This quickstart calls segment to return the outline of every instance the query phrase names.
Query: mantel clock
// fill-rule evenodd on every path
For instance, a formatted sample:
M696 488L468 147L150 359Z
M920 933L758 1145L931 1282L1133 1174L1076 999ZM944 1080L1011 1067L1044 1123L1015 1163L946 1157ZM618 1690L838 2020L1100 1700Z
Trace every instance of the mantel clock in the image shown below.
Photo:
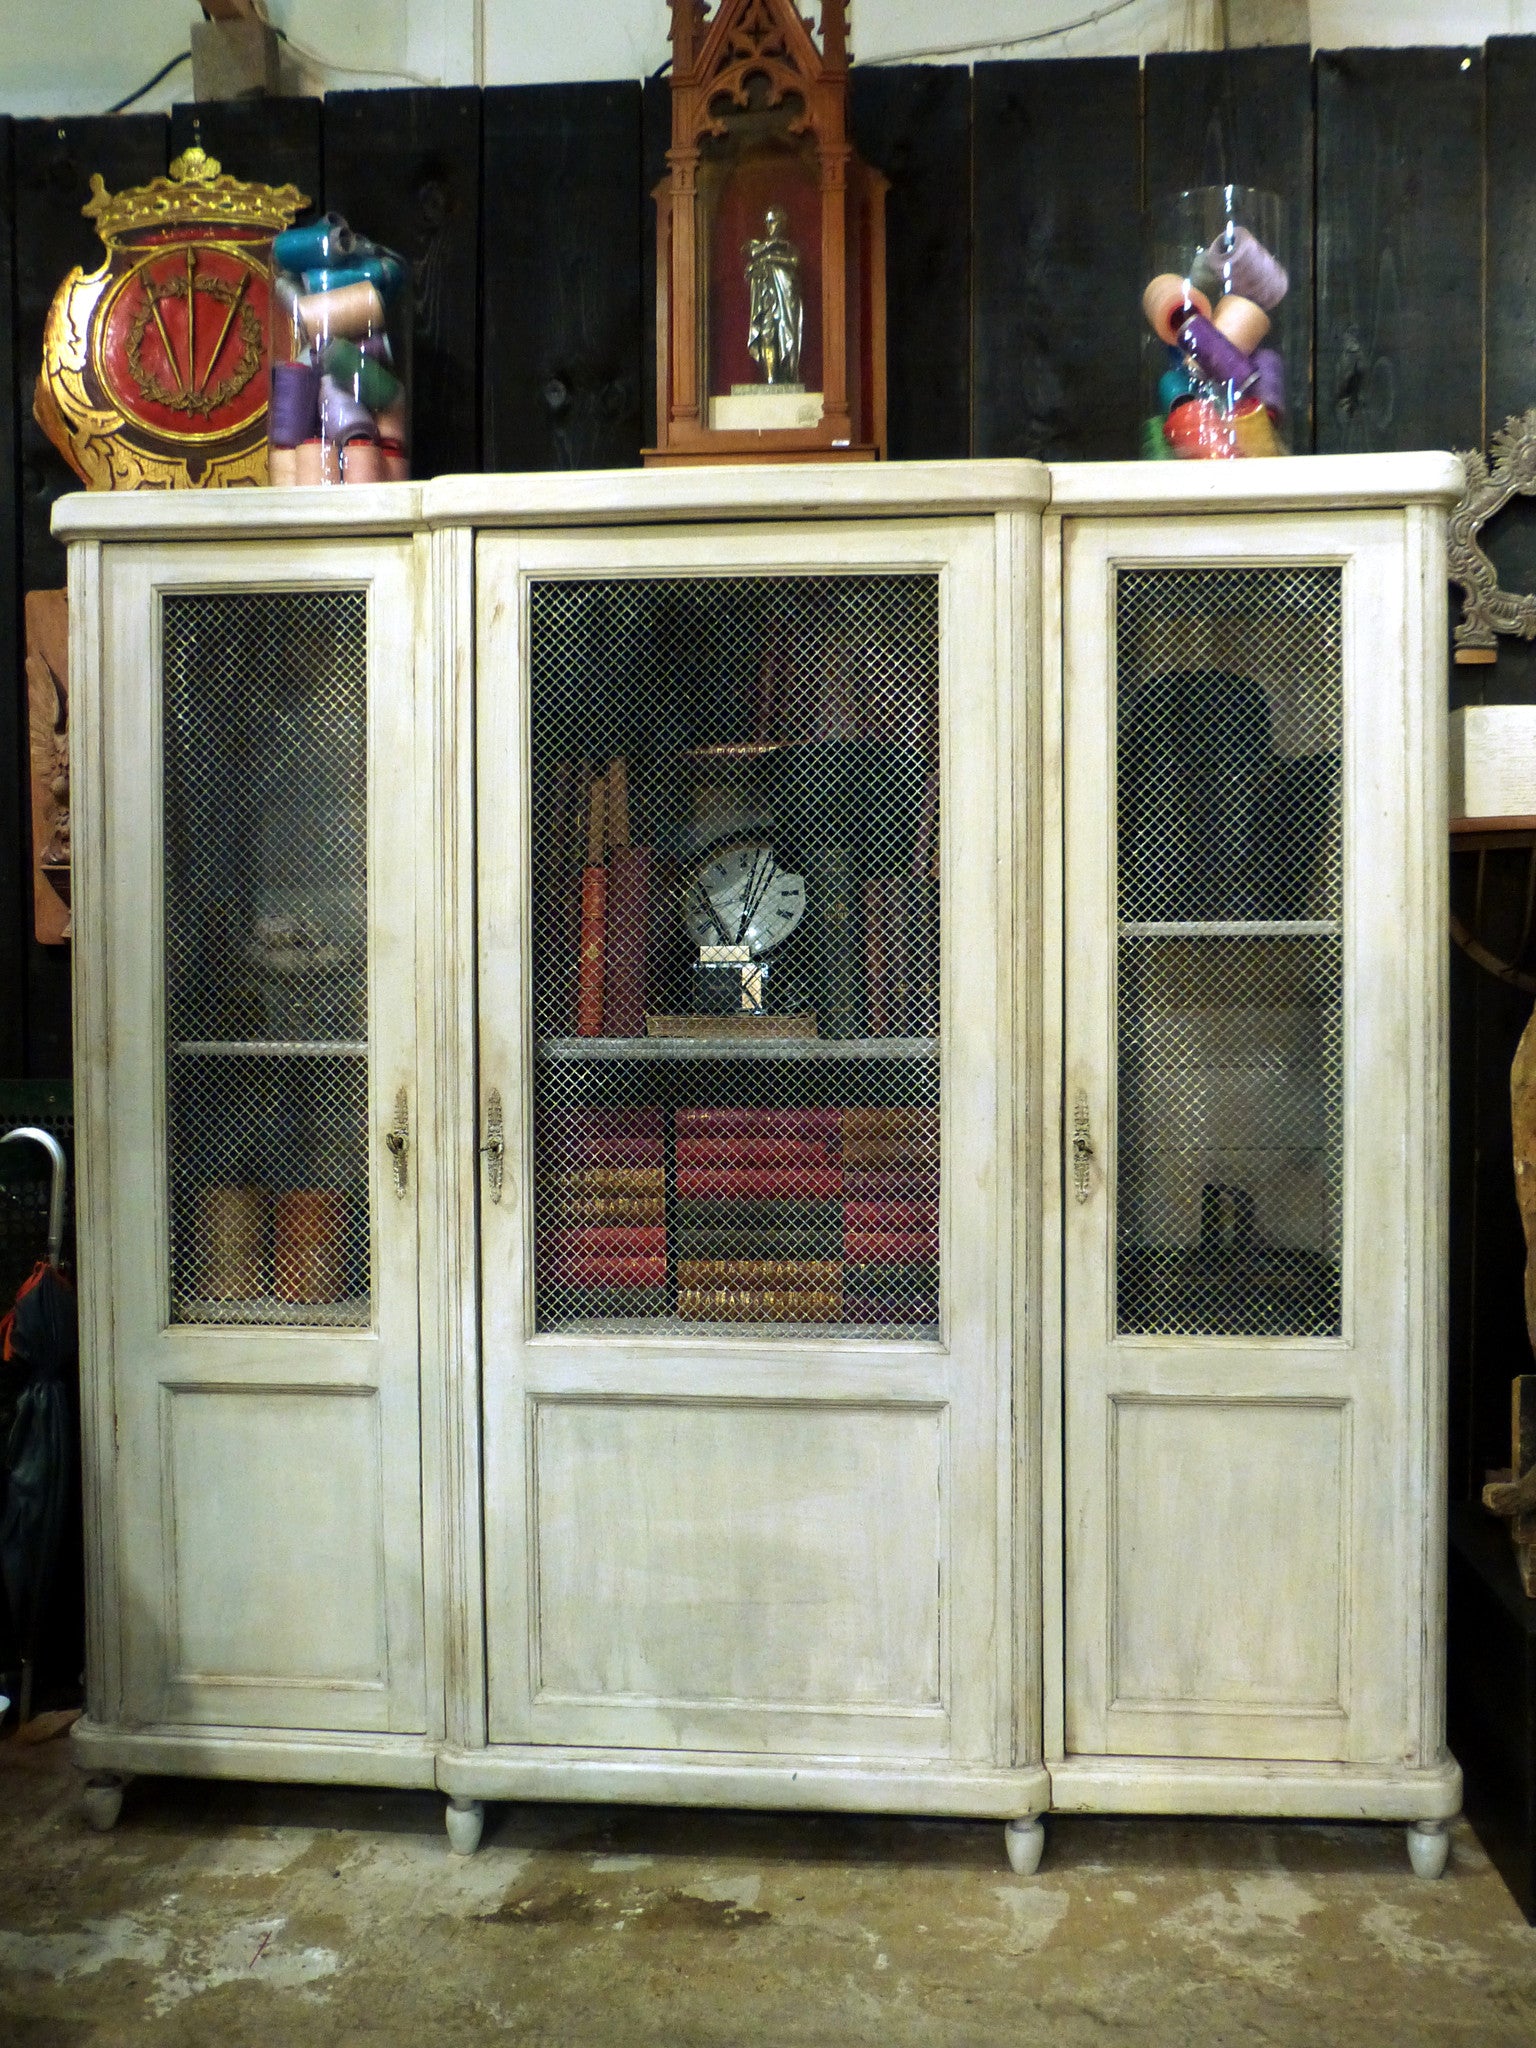
M737 462L757 456L778 460L874 459L885 455L884 177L857 157L847 133L847 0L823 0L820 47L790 0L720 0L711 17L704 0L672 0L671 144L666 178L657 188L657 447L644 452L647 464Z

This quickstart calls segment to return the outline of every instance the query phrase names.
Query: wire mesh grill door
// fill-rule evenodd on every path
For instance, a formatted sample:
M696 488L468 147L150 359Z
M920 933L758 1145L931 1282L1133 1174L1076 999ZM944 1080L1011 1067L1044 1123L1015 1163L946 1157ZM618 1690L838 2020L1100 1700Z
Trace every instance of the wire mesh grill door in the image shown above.
M1065 1324L1069 1499L1067 1745L1075 1751L1339 1759L1369 1739L1370 1714L1353 1712L1362 1574L1373 1572L1355 1440L1367 1413L1382 1418L1402 1312L1403 1172L1393 1170L1402 1070L1366 1054L1373 1025L1400 1045L1403 979L1389 920L1402 869L1402 655L1394 522L1225 521L1219 546L1210 530L1083 527L1068 537ZM1349 1200L1372 1188L1364 1255ZM1370 855L1350 841L1369 818Z
M415 1237L413 783L412 615L408 558L397 545L352 543L334 550L328 576L307 549L137 551L112 560L107 586L109 858L115 1293L135 1582L166 1588L168 1611L135 1636L130 1689L144 1719L364 1730L423 1726Z
M481 1081L503 1099L507 1169L483 1192L493 1738L716 1746L944 1751L955 1738L947 1656L981 1581L952 1594L940 1510L985 1547L978 1426L995 1360L998 1025L991 527L957 522L955 529L814 529L480 543ZM929 1388L929 1407L858 1397L877 1361L888 1382ZM800 1652L807 1600L828 1619L817 1654ZM967 939L964 981L953 968L954 915ZM957 1133L966 1165L952 1188L946 1160ZM497 865L512 832L520 863Z

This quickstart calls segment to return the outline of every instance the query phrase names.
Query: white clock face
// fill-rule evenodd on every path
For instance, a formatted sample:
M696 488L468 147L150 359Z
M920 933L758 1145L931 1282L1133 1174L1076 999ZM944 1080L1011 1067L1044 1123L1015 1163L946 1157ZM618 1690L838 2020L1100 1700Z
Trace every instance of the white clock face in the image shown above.
M803 916L807 899L804 878L781 869L771 846L748 842L717 850L694 874L685 905L686 926L695 945L744 945L754 957L766 952L794 931Z

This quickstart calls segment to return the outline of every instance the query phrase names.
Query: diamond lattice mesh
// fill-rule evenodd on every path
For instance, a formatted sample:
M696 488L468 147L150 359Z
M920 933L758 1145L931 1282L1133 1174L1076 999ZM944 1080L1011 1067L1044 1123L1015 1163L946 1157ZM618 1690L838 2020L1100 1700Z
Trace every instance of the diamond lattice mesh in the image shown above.
M1122 1334L1333 1335L1341 1330L1342 1062L1341 813L1341 580L1335 567L1124 571L1117 580L1118 940L1117 1325Z
M539 580L531 587L537 1320L543 1330L591 1318L653 1326L658 1320L935 1334L939 1317L938 586L932 574Z
M366 854L366 595L358 590L175 595L163 601L166 1005L172 1315L174 1322L327 1325L367 1324L370 1312L370 1225L367 1173Z

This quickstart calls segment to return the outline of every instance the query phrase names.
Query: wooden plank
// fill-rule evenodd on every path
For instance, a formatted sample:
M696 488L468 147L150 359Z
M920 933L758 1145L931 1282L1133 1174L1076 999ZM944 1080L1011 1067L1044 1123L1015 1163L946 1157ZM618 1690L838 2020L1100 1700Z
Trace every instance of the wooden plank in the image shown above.
M1311 340L1313 305L1313 110L1310 48L1303 45L1150 55L1144 72L1143 185L1149 210L1165 197L1198 185L1241 184L1277 193L1286 209L1281 255L1290 275L1290 289L1275 318L1274 334L1286 360L1292 449L1306 453L1312 446Z
M315 98L293 96L258 100L179 103L171 107L169 153L172 159L191 146L201 147L220 162L223 172L236 178L278 186L292 182L311 201L311 210L319 205L321 186L321 101Z
M27 732L20 646L20 475L17 460L16 417L11 403L0 404L0 675L7 679L0 722L0 991L0 1074L19 1075L24 1069L25 1033L24 973L31 908L26 819L23 810ZM0 116L0 390L13 390L15 320L13 122Z
M98 171L112 191L146 182L166 167L167 124L163 115L17 121L14 132L15 200L15 355L13 367L21 472L21 560L23 589L58 588L65 582L64 548L48 533L52 504L60 493L80 486L31 417L45 316L58 287L74 263L95 270L104 255L98 236L80 210L90 196L90 174ZM41 1077L67 1076L71 1071L69 949L38 947L28 937L26 1072Z
M961 66L854 67L849 85L852 137L861 155L891 180L886 207L888 428L892 459L966 457L971 451L970 218L970 78Z
M329 93L324 104L324 190L326 206L343 212L355 229L399 251L412 263L415 321L413 353L413 473L419 478L480 468L480 169L481 93L471 88Z
M1482 172L1483 62L1477 50L1437 48L1330 52L1317 58L1317 192L1316 447L1321 453L1475 445L1482 433Z
M483 467L490 470L576 469L635 465L640 451L642 343L641 232L641 90L638 84L600 82L492 88L484 93L484 241L491 258L484 270L482 300Z
M1139 72L1134 58L978 64L974 84L974 454L1063 460L1122 459L1137 452L1141 371L1139 157Z

